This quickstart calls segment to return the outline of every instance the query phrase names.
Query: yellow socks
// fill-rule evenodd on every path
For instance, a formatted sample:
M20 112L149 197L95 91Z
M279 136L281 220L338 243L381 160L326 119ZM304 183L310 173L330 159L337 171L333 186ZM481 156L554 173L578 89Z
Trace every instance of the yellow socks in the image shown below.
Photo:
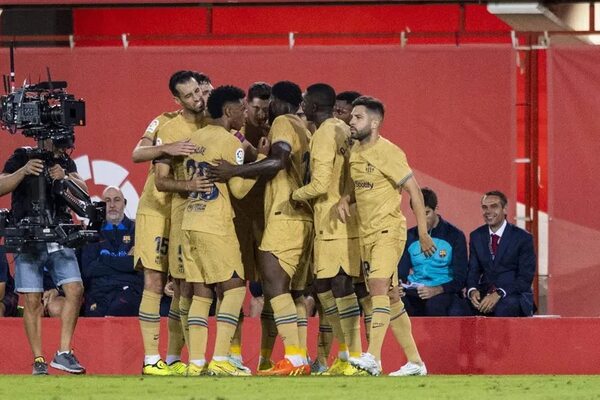
M208 298L197 296L193 296L188 318L189 334L190 342L188 343L189 359L192 360L204 360L206 351L208 332L208 318L210 309L212 302L212 298Z
M179 308L180 320L185 343L189 345L189 337L188 316L190 307L192 302L192 298L184 297L180 297L179 304Z
M230 346L237 327L241 308L245 297L246 289L244 286L224 291L223 296L216 319L217 323L217 328L214 352L212 357L227 357L229 352Z
M167 359L171 360L181 355L181 351L184 345L184 336L180 316L180 298L172 297L168 317L168 330L169 334L168 338L167 355Z
M286 356L290 355L291 356L299 355L299 339L297 321L298 317L296 307L291 295L292 294L286 293L275 297L270 300L273 312L275 322L279 334L284 344Z
M381 350L383 343L390 321L390 300L388 294L385 295L371 296L373 310L371 324L370 339L368 352L372 354L377 360L381 360Z
M339 317L341 327L344 334L346 344L348 347L350 357L360 357L362 350L362 346L360 332L360 309L356 295L354 293L341 298L337 298L336 301Z
M367 296L363 297L358 300L362 309L365 329L366 339L367 337L367 342L370 342L370 334L372 314L372 303L371 298L368 294Z
M143 290L142 299L139 310L139 319L143 342L144 350L146 356L158 356L159 354L158 346L160 330L160 316L159 312L161 295L147 290Z
M421 364L422 361L412 334L412 329L410 320L401 300L392 304L391 303L390 325L396 339L403 349L408 361L415 363Z

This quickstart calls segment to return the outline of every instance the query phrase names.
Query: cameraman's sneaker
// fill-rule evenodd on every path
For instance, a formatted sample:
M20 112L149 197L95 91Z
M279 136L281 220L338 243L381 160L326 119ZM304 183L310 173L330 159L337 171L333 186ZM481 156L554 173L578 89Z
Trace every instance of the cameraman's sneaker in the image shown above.
M62 353L58 352L56 353L53 360L50 364L51 367L68 372L74 374L85 374L86 370L78 361L72 351Z
M48 375L48 366L44 358L45 357L36 357L34 360L33 366L32 375Z
M411 362L408 362L398 370L389 374L389 376L423 376L427 375L427 371L426 367L424 363L420 364L415 363Z

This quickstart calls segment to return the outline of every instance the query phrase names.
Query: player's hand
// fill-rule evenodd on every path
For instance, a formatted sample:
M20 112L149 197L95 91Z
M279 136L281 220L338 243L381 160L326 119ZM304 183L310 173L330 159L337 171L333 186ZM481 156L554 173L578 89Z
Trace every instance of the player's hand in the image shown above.
M164 294L169 297L173 297L174 295L174 285L173 281L168 281L165 286L164 289Z
M129 256L133 256L134 254L134 247L136 246L132 246L127 254Z
M431 287L427 286L421 286L417 288L417 292L420 298L424 300L429 299L439 294L443 293L443 288L440 286L435 286Z
M259 153L268 156L270 149L270 143L267 137L261 137L259 140L257 149Z
M492 292L484 297L482 301L481 299L479 310L482 313L487 314L492 312L499 301L501 297L500 295L495 292Z
M190 139L186 139L188 140L179 141L167 144L164 145L163 150L167 155L174 156L185 156L194 153L196 150L196 145L190 142Z
M349 196L345 195L346 196L342 196L338 202L337 207L338 217L342 223L346 223L347 220L350 216L350 207L349 200L350 202Z
M430 257L434 255L436 251L436 247L430 235L428 234L424 234L426 235L419 235L419 240L421 249L423 253L424 253L426 257Z
M48 173L49 171L49 176L54 180L61 180L65 178L66 176L66 172L59 164L55 164L55 165L50 168L49 167Z
M23 166L25 175L30 175L39 176L43 171L44 165L42 160L38 159L30 159L24 167Z
M192 180L188 181L187 185L188 192L198 192L209 193L214 189L214 184L212 179L205 176L195 176Z
M404 297L406 296L406 292L404 288L401 284L400 285L399 283L397 291L398 290L399 297Z
M480 304L481 296L479 291L478 290L474 290L470 292L469 299L475 308L478 310L480 309Z
M215 181L223 182L227 182L230 178L234 176L236 166L224 160L218 160L216 166L209 166L207 173L207 176Z

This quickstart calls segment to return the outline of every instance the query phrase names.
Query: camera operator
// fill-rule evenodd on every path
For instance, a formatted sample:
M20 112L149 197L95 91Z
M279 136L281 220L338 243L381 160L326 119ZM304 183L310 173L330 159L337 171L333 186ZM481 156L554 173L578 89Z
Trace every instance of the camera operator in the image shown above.
M60 347L50 365L55 368L76 374L85 373L85 368L81 366L71 350L71 342L80 308L83 294L83 285L76 257L73 249L60 246L56 243L42 243L34 242L27 245L21 254L15 254L15 283L16 291L24 295L25 302L24 317L25 329L34 358L33 375L48 375L48 367L42 353L41 322L42 313L43 269L47 268L57 286L61 286L65 294L65 303L61 316L61 328ZM72 145L72 140L55 140L47 139L38 141L39 149L20 148L16 150L6 163L0 177L0 196L12 192L12 211L16 222L35 216L36 208L34 200L40 188L39 179L40 174L45 174L47 179L45 196L52 219L60 223L71 222L71 216L63 199L52 195L52 182L63 179L69 179L87 191L84 181L78 174L75 163L70 157L68 152ZM40 153L44 159L37 158Z

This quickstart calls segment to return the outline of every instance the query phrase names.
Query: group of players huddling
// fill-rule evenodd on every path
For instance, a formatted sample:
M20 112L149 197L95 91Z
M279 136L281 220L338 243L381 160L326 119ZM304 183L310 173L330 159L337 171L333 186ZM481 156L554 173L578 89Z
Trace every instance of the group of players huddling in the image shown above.
M312 369L307 356L307 314L303 294L311 281L323 311L323 326L328 324L338 342L338 355L332 365L319 371L331 375L380 375L382 342L389 326L409 361L392 375L425 375L427 371L412 337L410 320L402 305L396 269L406 241L406 221L400 209L401 192L408 192L419 229L421 248L427 257L436 251L427 231L422 194L402 150L378 134L384 117L384 105L374 98L346 92L337 96L332 86L320 83L309 86L304 93L296 83L280 80L271 87L262 81L252 85L247 93L234 86L213 87L208 76L191 70L174 72L168 86L181 110L162 114L152 121L132 154L135 162L152 161L136 216L135 267L144 270L145 282L139 317L145 353L143 375L212 375L249 376L251 370L244 365L241 354L241 310L246 292L246 280L260 281L265 299L261 320L262 333L258 375L309 375ZM168 321L168 347L165 361L159 356L160 300L169 274L175 285ZM208 317L215 292L218 298L216 314L216 338L211 361L206 360ZM285 358L273 364L270 357L277 334L284 344ZM361 308L365 321L369 349L362 350L360 325ZM188 346L189 364L180 361L184 344Z

